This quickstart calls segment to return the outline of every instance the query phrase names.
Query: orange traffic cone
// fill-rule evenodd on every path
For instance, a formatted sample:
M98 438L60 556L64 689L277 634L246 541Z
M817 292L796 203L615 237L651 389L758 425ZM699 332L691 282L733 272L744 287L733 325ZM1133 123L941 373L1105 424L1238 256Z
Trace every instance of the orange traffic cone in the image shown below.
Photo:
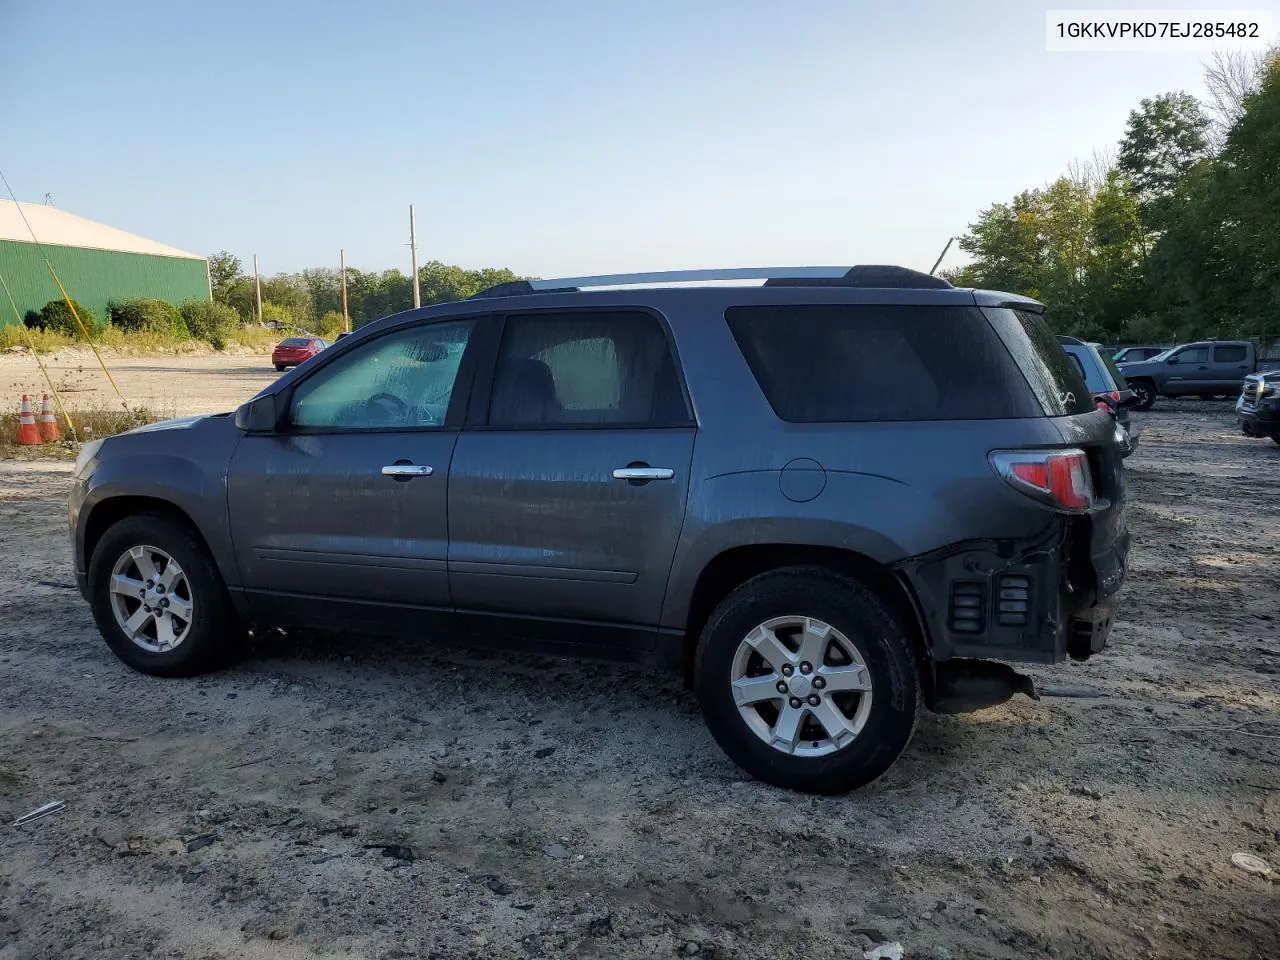
M61 440L60 430L56 419L52 411L49 397L47 393L42 396L41 410L38 419L38 426L40 435L44 443L56 442Z
M17 444L22 445L38 445L43 442L40 436L39 430L32 412L28 396L24 393L21 403L17 436Z

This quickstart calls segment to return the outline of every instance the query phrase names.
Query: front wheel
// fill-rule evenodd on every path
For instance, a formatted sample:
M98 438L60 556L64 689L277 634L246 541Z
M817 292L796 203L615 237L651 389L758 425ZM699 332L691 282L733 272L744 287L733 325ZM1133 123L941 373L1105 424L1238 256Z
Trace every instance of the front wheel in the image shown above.
M918 664L909 632L868 587L820 568L790 568L759 575L736 589L716 608L702 632L695 661L695 686L704 717L713 737L729 757L754 777L780 787L821 794L840 794L874 781L890 767L906 747L915 731L922 699Z
M1151 409L1155 402L1157 394L1153 384L1149 381L1139 380L1128 382L1134 396L1133 409L1144 411Z
M283 372L286 368L286 364L277 363L274 365L277 372Z
M237 648L241 630L219 572L203 546L187 526L164 514L141 513L120 521L106 532L94 550L89 569L90 602L98 628L115 655L136 670L156 676L190 676L216 667Z

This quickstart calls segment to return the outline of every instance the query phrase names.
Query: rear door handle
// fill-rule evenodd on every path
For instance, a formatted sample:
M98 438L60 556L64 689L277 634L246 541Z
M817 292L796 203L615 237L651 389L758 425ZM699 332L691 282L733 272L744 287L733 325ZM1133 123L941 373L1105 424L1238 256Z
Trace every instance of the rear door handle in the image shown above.
M675 474L674 470L669 468L639 467L630 467L613 469L612 475L614 479L634 481L668 480L673 478Z
M398 463L381 467L381 475L399 478L408 478L433 475L433 468L425 465L416 465L408 463Z

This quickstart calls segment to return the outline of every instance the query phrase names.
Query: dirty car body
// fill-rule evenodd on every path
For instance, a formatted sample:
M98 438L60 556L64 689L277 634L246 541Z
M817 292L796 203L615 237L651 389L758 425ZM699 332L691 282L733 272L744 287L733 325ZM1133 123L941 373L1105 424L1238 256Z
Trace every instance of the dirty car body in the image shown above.
M995 660L1047 664L1094 655L1106 645L1128 554L1124 474L1112 417L1096 406L1032 300L965 289L902 268L864 267L771 273L764 286L595 289L580 280L506 285L474 299L398 314L363 328L265 390L236 413L155 425L87 447L77 464L70 508L77 578L111 647L137 670L187 675L221 661L219 637L206 636L198 611L212 609L223 634L246 624L322 627L574 655L608 656L686 671L714 736L736 762L770 783L819 792L846 790L876 778L907 745L919 706L943 709L966 678L992 686L991 703L1022 689ZM156 607L177 582L190 623Z

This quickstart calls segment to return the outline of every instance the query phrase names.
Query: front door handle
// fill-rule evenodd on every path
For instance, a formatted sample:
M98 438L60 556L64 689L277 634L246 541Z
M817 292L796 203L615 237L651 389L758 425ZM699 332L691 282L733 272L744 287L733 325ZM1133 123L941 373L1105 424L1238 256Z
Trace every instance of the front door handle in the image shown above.
M425 465L417 465L409 463L398 463L381 467L381 475L399 478L408 478L433 475L433 468Z
M668 480L673 478L675 474L674 470L669 468L657 468L645 466L627 466L629 467L613 469L612 475L614 479L645 482L655 480Z

